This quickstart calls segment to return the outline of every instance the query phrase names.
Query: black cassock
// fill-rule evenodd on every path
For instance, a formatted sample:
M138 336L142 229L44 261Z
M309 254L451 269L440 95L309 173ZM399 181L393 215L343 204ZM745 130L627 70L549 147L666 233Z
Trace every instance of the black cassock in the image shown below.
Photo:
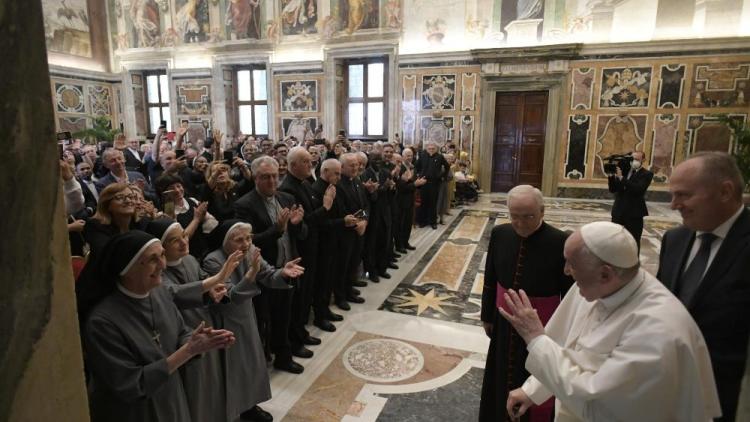
M482 321L494 324L484 375L479 421L507 421L506 401L509 391L521 386L529 375L525 368L527 354L525 342L497 310L498 302L506 289L523 289L530 298L543 323L547 321L574 281L563 273L565 262L563 251L568 234L543 222L539 229L526 239L517 235L509 223L493 228L489 245L485 269L481 317ZM542 405L532 407L521 420L527 421L550 421L553 414L553 400Z

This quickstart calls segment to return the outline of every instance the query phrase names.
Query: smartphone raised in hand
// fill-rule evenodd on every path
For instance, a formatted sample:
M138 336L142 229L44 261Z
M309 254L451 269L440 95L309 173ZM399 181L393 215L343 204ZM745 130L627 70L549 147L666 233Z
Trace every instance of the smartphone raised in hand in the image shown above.
M229 164L231 164L233 161L235 157L234 156L234 152L232 151L224 151L223 154L223 160Z
M164 214L171 218L175 218L175 197L176 191L172 190L167 190L162 193L162 198L163 210Z

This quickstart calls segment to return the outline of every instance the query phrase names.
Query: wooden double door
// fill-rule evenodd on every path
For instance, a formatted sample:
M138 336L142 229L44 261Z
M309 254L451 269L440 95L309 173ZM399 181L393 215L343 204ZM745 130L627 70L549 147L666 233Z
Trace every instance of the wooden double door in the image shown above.
M506 192L515 186L521 184L527 184L541 188L544 159L544 148L546 129L548 95L546 91L534 92L500 92L496 93L495 119L493 147L492 192Z

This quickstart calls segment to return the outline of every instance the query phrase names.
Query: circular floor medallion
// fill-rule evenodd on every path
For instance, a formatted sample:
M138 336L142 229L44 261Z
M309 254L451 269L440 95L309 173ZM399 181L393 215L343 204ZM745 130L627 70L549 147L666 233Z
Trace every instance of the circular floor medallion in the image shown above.
M424 358L421 352L415 347L402 341L386 339L374 339L356 343L346 350L343 356L343 363L347 370L356 376L367 381L384 383L401 381L412 377L418 373L424 365Z

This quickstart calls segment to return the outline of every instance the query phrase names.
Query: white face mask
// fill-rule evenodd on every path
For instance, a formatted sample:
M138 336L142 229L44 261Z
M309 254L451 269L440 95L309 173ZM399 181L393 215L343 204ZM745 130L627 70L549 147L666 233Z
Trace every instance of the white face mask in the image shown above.
M642 164L641 161L637 160L633 160L631 166L632 169L636 170L640 169Z

